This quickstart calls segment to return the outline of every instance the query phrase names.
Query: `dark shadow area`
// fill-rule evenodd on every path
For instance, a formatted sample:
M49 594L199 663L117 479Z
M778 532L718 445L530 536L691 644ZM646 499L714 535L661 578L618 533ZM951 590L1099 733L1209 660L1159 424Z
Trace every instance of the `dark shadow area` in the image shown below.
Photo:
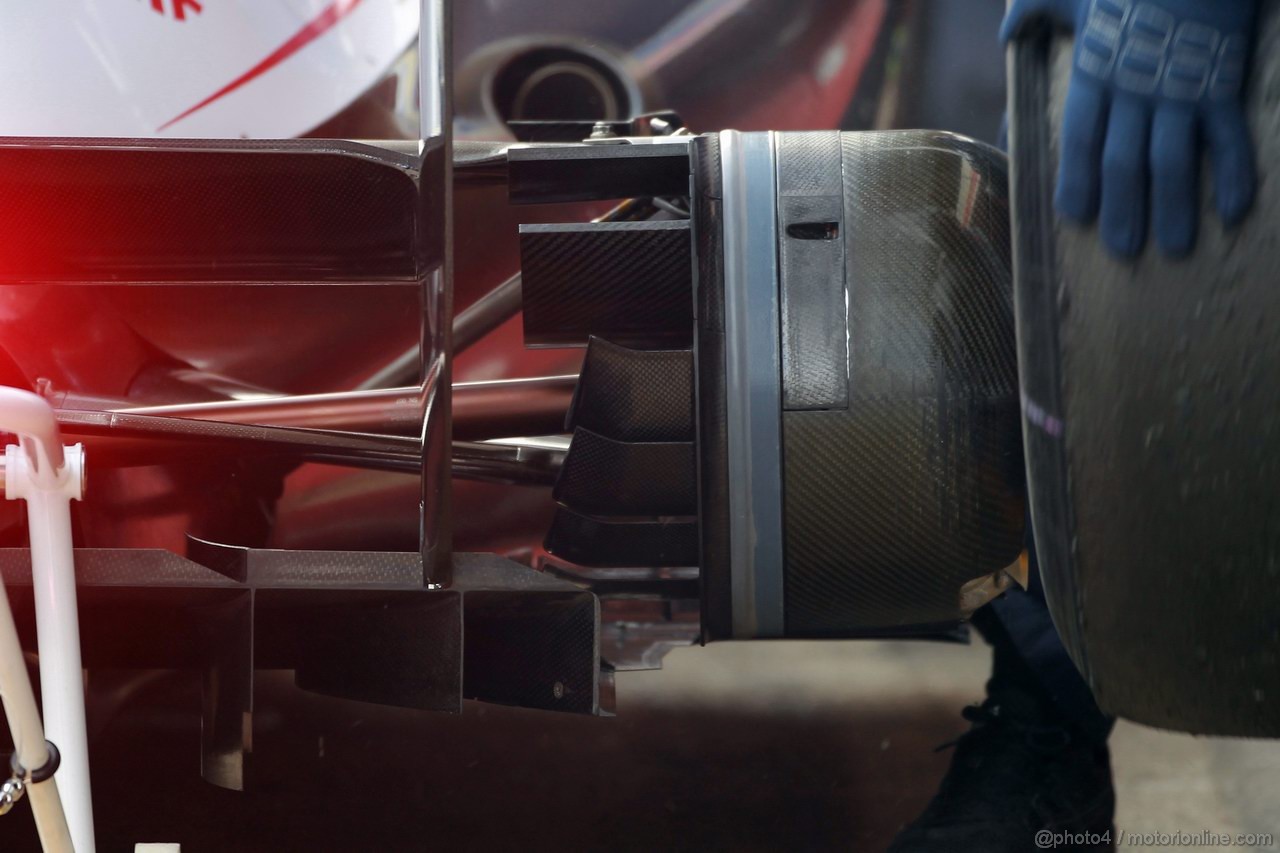
M799 714L722 713L695 708L624 707L619 718L588 718L469 704L461 716L420 713L312 696L293 688L286 674L262 673L256 681L257 712L247 794L213 788L199 779L199 694L194 678L159 683L151 693L139 696L101 731L93 750L95 805L100 850L131 850L134 841L180 841L186 851L467 850L880 850L929 798L949 756L932 750L964 727L953 706L876 704ZM34 831L25 805L6 820L5 850L37 850Z

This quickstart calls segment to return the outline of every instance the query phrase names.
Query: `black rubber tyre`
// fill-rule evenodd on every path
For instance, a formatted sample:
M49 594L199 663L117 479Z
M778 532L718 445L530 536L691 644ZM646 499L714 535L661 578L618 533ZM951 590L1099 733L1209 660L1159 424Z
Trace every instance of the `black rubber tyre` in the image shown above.
M1280 1L1263 0L1262 35L1248 97L1261 174L1257 206L1244 226L1225 233L1215 212L1207 176L1199 242L1190 259L1169 262L1151 246L1136 264L1108 258L1093 229L1062 224L1051 214L1059 124L1070 68L1070 43L1042 31L1016 45L1011 64L1010 98L1016 301L1025 440L1033 521L1047 594L1058 630L1105 710L1143 723L1204 734L1280 737L1280 291L1277 228L1280 210L1280 49Z

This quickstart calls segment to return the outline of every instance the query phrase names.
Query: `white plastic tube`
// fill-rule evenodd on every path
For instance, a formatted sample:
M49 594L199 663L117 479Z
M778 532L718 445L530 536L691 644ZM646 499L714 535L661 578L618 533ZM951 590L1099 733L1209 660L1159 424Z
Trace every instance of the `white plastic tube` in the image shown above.
M40 769L49 759L43 729L4 586L0 581L0 698L13 740L19 764L26 769ZM56 776L45 781L27 785L26 798L30 802L42 846L46 853L72 853L73 845L59 795ZM5 772L0 767L0 777Z
M6 498L27 501L45 733L60 751L61 765L56 778L74 846L77 853L91 853L95 850L76 589L69 508L70 501L81 497L83 474L81 447L63 449L52 409L40 396L18 389L0 387L0 429L21 435L22 447L7 446L5 474Z
M50 404L37 394L12 387L0 387L0 429L20 436L23 441L23 448L35 463L30 469L39 479L42 486L48 488L56 487L60 473L64 468L64 454L56 419Z

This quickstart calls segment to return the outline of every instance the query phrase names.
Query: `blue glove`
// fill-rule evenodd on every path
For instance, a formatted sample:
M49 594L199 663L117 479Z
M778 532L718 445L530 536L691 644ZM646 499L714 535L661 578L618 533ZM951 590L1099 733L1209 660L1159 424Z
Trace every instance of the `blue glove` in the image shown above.
M1256 182L1253 149L1240 97L1255 23L1256 0L1015 0L1002 26L1001 39L1007 42L1033 19L1044 15L1076 31L1074 66L1064 113L1055 208L1065 217L1086 225L1100 215L1101 239L1114 254L1130 258L1140 253L1146 240L1149 198L1156 242L1164 254L1182 256L1194 247L1198 225L1201 138L1207 142L1213 168L1216 206L1226 225L1239 223L1253 203Z

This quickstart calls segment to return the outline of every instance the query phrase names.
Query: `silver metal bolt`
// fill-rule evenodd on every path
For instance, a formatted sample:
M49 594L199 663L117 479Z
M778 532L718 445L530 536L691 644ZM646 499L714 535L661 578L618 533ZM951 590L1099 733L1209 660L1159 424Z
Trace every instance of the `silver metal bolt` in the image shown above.
M603 121L598 121L594 123L590 139L608 139L617 138L609 122Z
M17 803L22 797L25 792L25 786L22 780L16 777L12 777L0 785L0 815L7 814Z

